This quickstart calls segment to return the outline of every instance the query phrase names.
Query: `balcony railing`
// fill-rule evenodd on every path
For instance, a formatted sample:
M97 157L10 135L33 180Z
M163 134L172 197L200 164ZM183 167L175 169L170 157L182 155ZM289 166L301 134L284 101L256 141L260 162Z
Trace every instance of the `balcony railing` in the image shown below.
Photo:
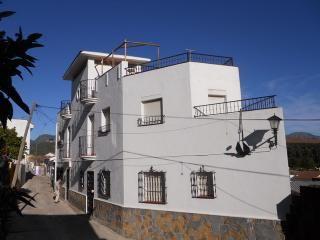
M80 101L84 103L93 103L97 101L97 80L95 79L88 79L86 80L81 80L80 83Z
M255 98L245 99L234 101L225 102L213 104L194 106L195 112L195 117L199 117L211 115L222 114L242 111L249 111L267 109L276 107L275 100L275 95L271 95L273 96L268 96Z
M66 143L65 145L64 143L62 148L60 148L60 155L62 159L67 159L71 157L71 153L70 155L71 149L71 145L70 143Z
M83 136L80 136L79 139L79 156L82 157L95 157L96 153L95 154L94 144L94 140L95 140L93 135L87 135Z
M102 136L106 135L110 132L111 128L111 125L109 124L101 126L100 125L98 132L98 136Z
M159 115L157 116L146 116L139 118L138 118L137 122L138 126L145 126L154 125L163 124L164 122L164 120L165 116L163 115Z
M234 66L232 57L228 57L211 55L205 54L195 53L187 52L189 53L184 53L152 61L144 63L145 64L138 65L135 67L130 67L126 69L126 75L130 75L143 72L175 65L188 62L196 62L201 63L221 65L230 66Z
M71 118L72 114L71 113L71 101L69 100L63 100L65 101L61 101L60 114L61 117L67 119Z

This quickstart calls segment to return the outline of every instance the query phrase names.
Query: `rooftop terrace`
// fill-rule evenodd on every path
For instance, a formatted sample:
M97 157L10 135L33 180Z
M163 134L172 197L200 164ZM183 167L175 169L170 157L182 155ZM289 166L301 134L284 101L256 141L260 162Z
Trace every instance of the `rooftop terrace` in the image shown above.
M233 59L232 57L219 56L197 53L186 52L188 53L183 53L171 56L156 60L148 62L132 67L128 67L126 70L126 75L130 75L149 71L162 68L179 64L189 62L196 62L200 63L220 65L229 66L234 66Z

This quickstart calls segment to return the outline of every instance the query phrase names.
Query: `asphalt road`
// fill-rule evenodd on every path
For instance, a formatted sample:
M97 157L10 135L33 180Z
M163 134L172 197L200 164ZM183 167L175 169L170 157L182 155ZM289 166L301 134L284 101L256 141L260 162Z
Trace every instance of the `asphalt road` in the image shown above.
M58 203L54 203L53 198L53 192L50 186L49 177L35 176L33 178L27 181L23 188L30 190L30 195L35 197L36 202L34 202L35 208L28 206L23 209L24 217L14 216L12 219L9 230L8 240L26 240L30 239L35 240L101 240L122 240L126 239L122 237L106 227L88 218L88 216L70 207L67 202L61 201Z

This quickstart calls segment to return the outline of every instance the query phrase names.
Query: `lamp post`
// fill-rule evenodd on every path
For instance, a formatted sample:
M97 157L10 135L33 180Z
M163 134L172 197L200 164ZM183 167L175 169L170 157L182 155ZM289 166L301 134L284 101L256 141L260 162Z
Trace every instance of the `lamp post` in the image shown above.
M269 121L271 129L273 130L273 132L275 139L275 146L277 146L277 133L279 126L280 122L282 119L274 114L273 116L267 119Z

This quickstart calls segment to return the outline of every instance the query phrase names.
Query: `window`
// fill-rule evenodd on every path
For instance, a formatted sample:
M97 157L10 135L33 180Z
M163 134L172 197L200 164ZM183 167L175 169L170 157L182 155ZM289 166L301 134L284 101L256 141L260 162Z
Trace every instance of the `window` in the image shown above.
M160 171L156 171L151 167L149 171L147 172L142 171L138 173L138 199L140 203L165 204L166 202L166 195L165 176L165 172Z
M110 109L109 107L107 108L102 110L101 113L101 126L99 128L98 135L101 136L105 135L109 132L110 132L111 121L110 114Z
M98 197L106 199L109 199L110 197L110 171L108 170L100 170L100 172L98 174Z
M162 99L160 98L161 99L157 99L145 101L142 102L142 107L141 105L142 111L142 117L138 119L137 124L138 122L138 126L147 126L152 125L163 124L164 122L163 108L162 103Z
M83 170L80 170L79 175L79 191L82 191L84 188L84 174Z
M191 192L192 198L204 198L211 199L216 198L216 189L215 176L214 172L210 171L210 172L205 171L203 166L201 166L199 171L192 171L190 176L191 184Z

